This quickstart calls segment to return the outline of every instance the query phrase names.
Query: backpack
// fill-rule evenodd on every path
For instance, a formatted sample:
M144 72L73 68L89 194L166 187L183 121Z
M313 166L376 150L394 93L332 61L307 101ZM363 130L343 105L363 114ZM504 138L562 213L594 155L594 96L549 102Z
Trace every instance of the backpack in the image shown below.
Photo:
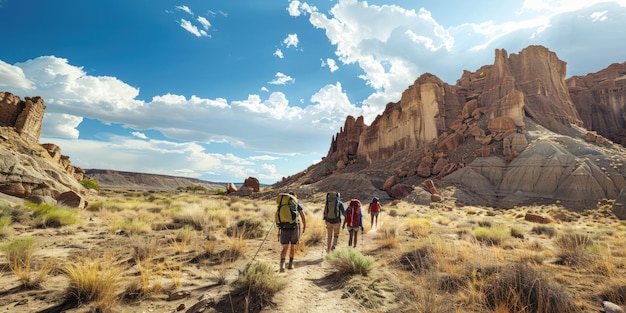
M339 205L339 192L333 192L331 193L327 193L323 219L330 223L337 223L341 222L341 213Z
M361 205L360 201L356 199L352 199L350 202L349 206L346 213L346 224L351 227L358 227L362 226L362 220Z
M280 228L296 228L298 221L297 202L297 198L293 195L286 193L282 193L277 196L276 202L277 204L277 210L275 215L275 219L276 225Z
M371 212L378 212L380 207L378 202L372 202L369 207Z

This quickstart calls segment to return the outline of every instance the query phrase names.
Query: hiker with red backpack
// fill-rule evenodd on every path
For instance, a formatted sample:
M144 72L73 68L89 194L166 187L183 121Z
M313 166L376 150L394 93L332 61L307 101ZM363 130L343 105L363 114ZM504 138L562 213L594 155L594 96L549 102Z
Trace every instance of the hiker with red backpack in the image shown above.
M382 208L382 206L379 201L379 198L375 197L374 197L368 207L368 213L370 214L371 220L371 228L373 228L374 224L374 220L377 228L378 221L378 217L379 213Z
M357 199L352 199L349 204L348 208L346 210L346 214L344 222L342 228L348 226L349 236L349 246L356 247L357 243L358 234L359 228L363 233L362 219L361 202Z

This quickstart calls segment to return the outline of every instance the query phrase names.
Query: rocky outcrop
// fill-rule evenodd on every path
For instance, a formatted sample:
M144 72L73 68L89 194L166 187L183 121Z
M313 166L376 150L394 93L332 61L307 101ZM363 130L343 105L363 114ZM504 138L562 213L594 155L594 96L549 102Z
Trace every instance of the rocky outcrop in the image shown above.
M44 115L45 107L43 99L39 97L27 97L22 101L19 97L8 92L0 92L0 126L9 127L14 127L17 132L23 138L29 142L38 144L41 132L42 122Z
M81 193L85 190L80 183L55 160L49 156L48 152L40 145L29 142L11 128L7 127L0 127L0 131L5 139L0 146L0 192L6 194L26 199L33 197L49 197L55 199L61 194L68 191L75 191Z
M342 146L334 137L327 159L346 162L335 165L335 171L347 171L362 168L364 162L368 168L389 166L386 172L379 175L380 188L395 198L404 194L404 186L413 186L427 179L439 179L446 183L460 186L458 197L469 203L508 207L521 203L558 201L574 208L594 206L598 199L615 197L624 184L623 151L606 139L620 140L626 133L624 125L626 100L622 92L626 85L626 69L624 64L613 65L591 78L587 76L565 81L566 63L558 59L555 53L541 46L530 46L511 56L504 50L496 50L493 65L486 65L473 72L465 70L455 86L446 84L432 74L425 73L404 91L399 102L388 104L383 112L368 126L349 127L359 120L349 117L344 128L335 137L344 139ZM588 120L598 127L593 132L585 129ZM583 110L587 101L592 106ZM600 111L599 117L590 113Z
M605 69L595 73L588 74L584 76L575 76L568 79L566 81L571 98L586 128L592 130L609 139L622 145L626 145L626 62L611 64Z
M357 157L357 151L361 134L367 127L365 124L362 116L356 119L352 116L348 116L344 124L344 127L340 129L336 136L332 138L331 145L327 157L327 159L337 163L338 165L340 163L344 166L348 164Z
M69 157L62 154L60 148L53 144L39 144L45 107L43 99L39 97L27 97L23 100L8 92L0 92L0 132L2 141L0 147L0 175L0 192L9 195L31 200L37 203L49 203L64 193L71 192L80 197L79 193L85 191L78 181L84 179L84 170L72 166Z
M250 192L259 192L260 190L260 183L258 179L254 177L249 177L245 179L241 189L248 188L252 191Z

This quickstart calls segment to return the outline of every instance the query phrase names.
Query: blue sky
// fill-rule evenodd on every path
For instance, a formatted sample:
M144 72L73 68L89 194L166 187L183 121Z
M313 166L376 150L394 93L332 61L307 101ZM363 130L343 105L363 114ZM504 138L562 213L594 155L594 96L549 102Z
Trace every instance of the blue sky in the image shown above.
M371 1L343 0L328 1L248 0L233 1L97 0L0 0L2 48L0 52L0 91L9 91L21 97L43 96L46 106L41 142L56 143L75 166L193 177L211 181L240 182L250 175L269 185L303 170L326 155L333 135L339 131L347 115L364 116L368 125L388 102L398 102L402 92L426 71L453 85L465 69L472 71L493 61L495 48L517 53L528 45L544 45L568 63L567 77L595 72L613 63L626 61L626 1L565 0L406 1L379 0Z

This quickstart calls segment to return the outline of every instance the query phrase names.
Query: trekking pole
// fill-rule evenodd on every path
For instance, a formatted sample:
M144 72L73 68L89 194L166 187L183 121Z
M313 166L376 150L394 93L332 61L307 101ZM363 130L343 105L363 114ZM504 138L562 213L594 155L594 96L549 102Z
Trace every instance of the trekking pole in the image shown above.
M265 236L263 240L259 246L256 252L248 264L247 264L244 272L247 272L248 269L251 265L254 260L258 254L260 250L267 238L269 234L273 228L275 223L272 223Z

